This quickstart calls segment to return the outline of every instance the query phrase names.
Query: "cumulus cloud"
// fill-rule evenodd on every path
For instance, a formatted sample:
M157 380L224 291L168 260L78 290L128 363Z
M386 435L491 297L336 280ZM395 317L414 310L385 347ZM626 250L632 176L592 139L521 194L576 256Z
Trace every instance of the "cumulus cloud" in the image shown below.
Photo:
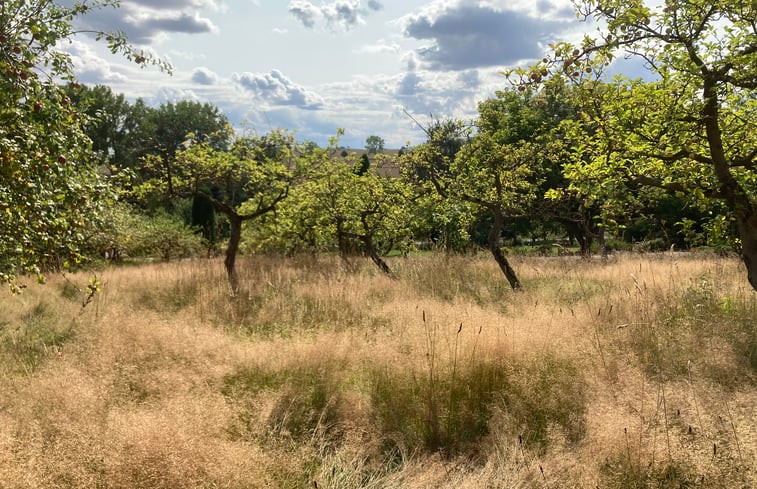
M455 3L438 9L407 17L404 21L404 32L407 37L430 42L430 44L417 50L418 58L430 68L437 70L462 70L470 68L510 65L522 60L530 59L540 56L545 43L567 27L568 23L562 20L546 20L528 13L482 4L475 5Z
M307 28L313 28L316 22L321 16L321 10L317 7L308 1L295 0L295 1L290 2L288 9L291 14Z
M408 72L397 78L396 84L390 93L396 101L412 112L424 114L432 114L444 116L460 115L475 108L475 103L472 99L480 83L477 70L471 70L462 74L434 72Z
M407 72L401 79L397 86L396 93L399 97L411 97L415 96L419 93L421 78L416 72Z
M106 8L93 10L86 15L77 19L77 28L84 30L103 31L124 31L131 42L138 44L148 44L174 32L193 34L212 32L218 31L217 26L209 19L200 15L198 9L209 8L215 10L223 8L222 3L211 0L131 0L123 1L119 9Z
M110 63L99 56L86 44L80 41L72 41L71 44L61 45L61 49L70 54L75 70L79 79L85 83L94 84L100 84L126 81L126 77L120 73L114 71Z
M264 100L276 105L287 105L296 106L303 109L313 110L321 108L324 100L317 94L300 85L296 84L278 70L273 70L269 73L265 74L246 73L234 74L232 78L237 84Z
M196 67L191 76L192 82L202 85L215 85L220 80L217 74L207 68L203 67Z
M362 0L339 0L317 6L308 0L294 0L289 3L288 10L305 28L314 28L319 22L324 21L332 29L338 27L348 30L357 25L365 23L364 16L371 11L377 11L382 9L383 5L375 0L369 0L364 6Z

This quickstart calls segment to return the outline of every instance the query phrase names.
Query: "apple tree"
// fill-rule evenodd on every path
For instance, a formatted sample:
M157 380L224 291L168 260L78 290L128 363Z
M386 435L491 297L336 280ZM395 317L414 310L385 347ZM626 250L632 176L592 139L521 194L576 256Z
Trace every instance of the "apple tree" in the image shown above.
M333 152L324 154L320 161L313 165L306 181L292 189L291 195L269 223L268 235L251 235L250 239L263 245L278 247L288 253L304 250L317 251L337 250L344 263L350 264L350 258L357 253L365 253L380 270L388 275L393 273L382 256L394 249L405 250L409 247L411 232L410 226L411 218L408 205L410 190L406 180L382 176L370 169L361 174L354 171L355 162L334 156Z
M0 282L9 284L14 292L22 286L18 278L23 274L36 274L41 282L43 271L77 265L82 259L82 245L86 239L86 232L97 219L107 195L107 186L98 173L90 142L81 127L85 117L74 108L60 83L76 83L70 57L56 48L60 43L77 35L72 22L92 9L117 6L117 1L78 2L70 6L61 6L50 0L6 0L0 3L0 216ZM111 51L120 53L140 64L154 62L164 68L168 67L129 46L123 36L104 33L94 33L109 44Z
M506 225L528 218L537 200L542 197L541 184L545 181L548 170L560 153L560 143L551 137L555 119L549 116L549 111L545 109L545 98L531 90L520 91L513 88L497 92L496 96L479 104L479 116L475 124L475 135L464 123L453 121L436 122L426 129L428 141L412 152L406 159L410 166L409 170L415 181L428 182L441 195L450 200L469 204L488 214L491 218L487 240L487 247L514 291L523 287L501 246L501 238Z
M267 135L259 137L245 137L237 139L229 151L214 149L209 141L193 142L190 135L186 148L176 152L173 158L165 159L158 155L149 155L144 160L145 170L154 176L137 189L139 194L159 193L170 197L199 198L227 217L230 227L230 235L226 250L224 263L232 291L236 293L240 289L235 265L241 239L243 223L255 220L272 211L288 196L293 180L307 163L307 156L291 134L275 131ZM218 192L207 192L208 187L216 188Z
M625 198L624 193L658 189L687 199L690 204L706 209L724 205L727 210L726 219L732 221L737 232L749 283L757 291L757 129L757 3L737 0L667 0L663 2L647 2L640 0L583 0L577 3L579 15L597 21L602 27L597 35L586 37L578 47L563 43L554 46L554 55L520 73L522 82L536 80L556 68L569 74L584 93L582 100L586 125L573 127L574 157L570 173L574 189L608 205ZM609 82L604 74L605 67L621 55L640 60L648 72L647 80L618 77Z

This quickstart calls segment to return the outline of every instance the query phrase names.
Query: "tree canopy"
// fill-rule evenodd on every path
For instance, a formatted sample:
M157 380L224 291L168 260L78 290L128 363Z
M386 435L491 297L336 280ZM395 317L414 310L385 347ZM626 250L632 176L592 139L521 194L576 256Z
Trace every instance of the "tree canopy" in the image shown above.
M72 106L71 101L59 83L76 84L70 57L56 48L57 44L76 35L71 22L91 9L116 6L117 2L108 0L92 3L81 2L68 7L59 5L49 0L5 0L0 6L0 169L0 275L0 282L10 283L12 290L18 290L17 273L36 273L41 281L44 269L71 266L81 261L81 249L107 195L107 186L96 169L97 158L82 127L85 116ZM168 67L144 53L135 51L119 34L97 33L97 37L105 40L113 52L121 53L140 64L152 62Z
M577 3L579 14L602 25L599 35L586 37L578 48L564 42L554 46L554 56L528 69L518 71L521 86L540 82L552 71L565 71L579 88L579 101L586 124L572 126L573 164L569 174L574 189L609 206L633 189L654 188L688 198L691 206L712 207L714 202L723 202L736 227L749 282L757 291L757 173L754 168L757 155L757 97L757 7L754 2L691 0L668 0L661 4L634 0L591 0ZM648 81L619 77L608 82L605 68L621 54L640 59L651 74Z

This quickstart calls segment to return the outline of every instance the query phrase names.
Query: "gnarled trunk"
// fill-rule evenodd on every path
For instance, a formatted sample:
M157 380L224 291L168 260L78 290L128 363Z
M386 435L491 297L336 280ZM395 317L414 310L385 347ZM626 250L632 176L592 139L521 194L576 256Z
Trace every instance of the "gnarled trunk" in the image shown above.
M509 263L502 250L499 244L499 240L504 224L504 218L500 212L495 211L493 224L488 239L489 249L498 265L508 281L513 290L521 290L522 286L514 270Z
M372 240L372 236L363 236L361 238L364 244L369 255L372 260L382 272L391 277L392 273L390 268L387 264L381 257L378 252Z

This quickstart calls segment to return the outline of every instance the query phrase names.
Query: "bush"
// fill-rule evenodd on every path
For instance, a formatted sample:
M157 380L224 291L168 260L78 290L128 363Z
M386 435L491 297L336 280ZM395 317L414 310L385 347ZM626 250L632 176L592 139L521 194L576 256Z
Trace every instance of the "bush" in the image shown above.
M151 217L140 214L122 203L111 208L103 221L103 225L89 241L89 254L107 258L113 261L119 261L126 257L153 257L168 261L172 258L182 258L196 255L204 250L205 246L201 235L177 218L165 213L160 213Z

